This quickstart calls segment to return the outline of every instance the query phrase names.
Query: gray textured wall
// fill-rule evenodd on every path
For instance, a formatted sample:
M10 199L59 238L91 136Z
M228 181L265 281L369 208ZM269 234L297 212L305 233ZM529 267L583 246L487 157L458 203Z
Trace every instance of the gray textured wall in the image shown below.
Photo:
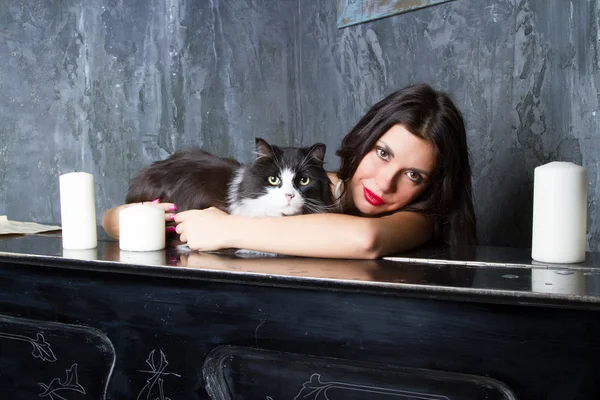
M89 172L95 175L98 218L103 210L123 202L129 179L138 170L184 146L201 145L217 154L237 156L244 161L250 160L255 134L290 141L294 131L296 102L294 53L296 1L194 1L160 0L96 1L54 0L35 2L5 0L0 11L0 173L0 213L18 220L60 221L58 175L75 170Z
M337 30L335 0L234 0L224 1L158 0L98 1L52 0L33 5L14 0L5 0L0 15L0 212L15 220L59 221L58 174L80 169L95 174L98 212L123 201L128 179L139 169L181 147L196 144L214 152L248 161L254 136L262 136L280 144L301 145L323 140L328 146L328 166L333 169L339 165L334 153L340 139L370 105L398 87L424 81L450 93L465 114L473 160L475 196L482 244L530 246L533 168L552 160L573 161L589 169L588 237L590 250L600 251L599 172L600 111L599 106L600 69L599 0L460 0L343 29Z

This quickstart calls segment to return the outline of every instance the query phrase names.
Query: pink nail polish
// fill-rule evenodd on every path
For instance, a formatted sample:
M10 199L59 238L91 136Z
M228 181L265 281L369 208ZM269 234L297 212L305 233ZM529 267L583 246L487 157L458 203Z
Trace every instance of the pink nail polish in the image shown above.
M173 221L175 220L175 214L171 214L169 217L170 220Z
M153 203L157 203L161 200L160 199L156 199L151 202Z
M166 228L166 231L170 233L175 233L176 231L176 227L172 226L170 226Z
M177 209L176 205L171 205L169 208L169 210L174 211L178 210Z

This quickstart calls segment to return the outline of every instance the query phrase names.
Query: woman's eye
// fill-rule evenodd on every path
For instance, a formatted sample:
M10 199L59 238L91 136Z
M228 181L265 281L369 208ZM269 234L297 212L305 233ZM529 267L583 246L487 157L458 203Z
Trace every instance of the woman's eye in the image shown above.
M387 160L389 158L389 154L383 149L381 148L377 148L377 153L379 157L385 160Z
M407 175L413 182L420 183L422 180L421 176L417 173L413 171L409 171L408 173L407 171Z
M302 176L300 179L300 184L304 186L308 184L310 182L310 178L305 176Z
M269 184L274 185L278 185L280 182L280 178L275 176L269 176L268 179Z

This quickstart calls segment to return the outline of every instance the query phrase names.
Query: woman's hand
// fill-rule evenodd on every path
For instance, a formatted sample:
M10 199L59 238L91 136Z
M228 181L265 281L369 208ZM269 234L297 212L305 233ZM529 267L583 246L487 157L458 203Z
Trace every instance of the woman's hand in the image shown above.
M176 232L180 235L180 239L183 243L187 243L191 250L208 251L212 251L232 247L228 243L230 239L232 231L231 217L226 213L214 207L203 210L191 210L182 212L175 215L175 221L177 224Z
M108 235L114 239L119 239L119 214L120 210L136 205L143 204L152 205L164 210L165 214L164 215L165 221L169 222L174 221L175 214L177 207L172 203L161 203L159 199L155 199L157 200L138 203L130 203L117 206L106 211L102 216L102 221L101 223L103 228ZM167 232L174 232L174 227L167 227Z
M171 203L161 203L159 198L155 200L140 203L136 203L125 205L127 206L136 205L134 204L152 205L157 207L161 209L165 212L165 221L168 222L174 221L175 215L177 208L175 204Z

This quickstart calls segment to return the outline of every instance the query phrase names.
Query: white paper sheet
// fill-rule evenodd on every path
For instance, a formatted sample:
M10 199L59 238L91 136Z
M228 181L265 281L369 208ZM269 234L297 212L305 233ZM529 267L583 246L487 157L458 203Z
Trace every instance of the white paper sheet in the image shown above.
M8 220L7 216L0 215L0 235L29 234L33 234L52 231L61 230L61 226L45 225L32 222L24 222L14 221Z

